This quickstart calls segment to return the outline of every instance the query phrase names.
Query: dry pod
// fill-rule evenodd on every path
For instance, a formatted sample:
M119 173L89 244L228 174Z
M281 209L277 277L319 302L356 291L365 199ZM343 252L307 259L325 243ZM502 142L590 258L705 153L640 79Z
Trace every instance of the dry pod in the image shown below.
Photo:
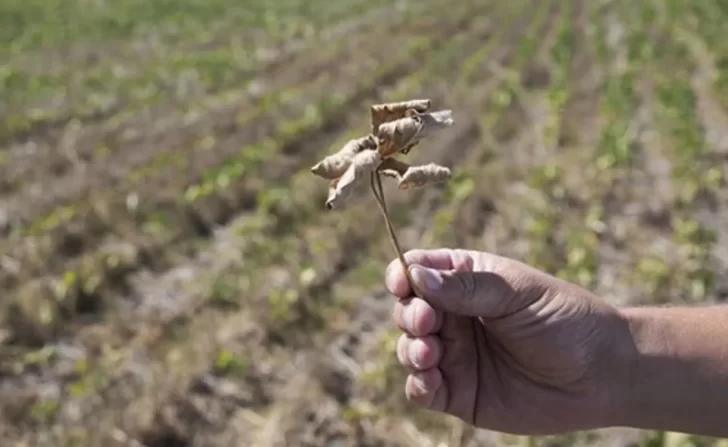
M383 175L395 178L398 182L399 189L410 189L428 184L442 182L451 178L451 171L446 167L433 163L425 164L427 165L411 166L393 158L389 158L384 161L380 167L379 171Z
M451 171L446 167L438 165L434 163L430 163L425 165L410 167L399 180L399 189L408 189L425 185L426 184L442 182L451 178Z
M357 183L366 176L376 171L381 161L381 155L375 150L371 150L367 149L357 153L342 176L334 181L333 188L330 188L329 195L326 202L326 207L329 209L339 208L348 197L350 193Z
M345 144L340 151L326 157L311 168L311 171L318 176L328 179L336 179L343 175L349 167L355 155L364 150L377 148L377 142L373 135L369 135L356 139L352 139Z
M425 113L431 106L431 100L427 99L417 99L413 100L373 105L370 110L372 133L376 135L380 124L402 118L413 112L418 113Z
M389 157L399 152L407 153L423 139L444 128L450 127L453 123L452 114L451 110L445 110L429 113L416 113L391 121L382 124L378 127L377 134L379 141L379 150L383 157Z

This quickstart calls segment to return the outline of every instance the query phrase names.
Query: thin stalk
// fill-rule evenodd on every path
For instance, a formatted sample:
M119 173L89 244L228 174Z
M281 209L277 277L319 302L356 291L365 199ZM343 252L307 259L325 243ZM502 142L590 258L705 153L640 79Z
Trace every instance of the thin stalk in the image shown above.
M391 222L385 199L381 178L379 172L375 170L375 171L371 173L370 180L371 188L380 210L385 222L389 237L391 243L401 264L407 279L414 292L418 294L408 268L408 264L405 258L394 229Z

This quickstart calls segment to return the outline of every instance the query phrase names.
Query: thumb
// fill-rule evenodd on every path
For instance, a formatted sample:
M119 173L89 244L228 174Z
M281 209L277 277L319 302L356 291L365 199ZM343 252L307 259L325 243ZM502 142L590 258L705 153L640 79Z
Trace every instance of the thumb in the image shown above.
M522 294L518 294L505 278L495 273L490 272L450 271L437 270L418 265L411 265L410 272L414 285L414 289L424 296L420 296L434 307L457 315L475 317L498 318L523 308L528 304Z

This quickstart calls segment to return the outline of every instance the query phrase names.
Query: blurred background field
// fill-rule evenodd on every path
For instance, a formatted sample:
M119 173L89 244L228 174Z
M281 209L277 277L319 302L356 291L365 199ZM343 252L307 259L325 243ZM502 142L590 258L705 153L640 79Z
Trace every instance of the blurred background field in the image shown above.
M383 288L383 271L393 254L371 196L363 188L342 212L325 212L326 185L308 171L312 163L368 130L370 104L429 97L435 108L454 109L456 126L421 145L407 157L414 161L436 161L453 169L450 183L406 193L385 185L401 240L405 248L451 246L487 250L522 260L591 289L616 305L719 302L728 298L728 54L725 36L728 4L721 0L520 0L402 1L364 0L2 0L0 12L0 446L506 446L725 446L727 441L618 429L544 438L523 438L470 429L457 421L417 410L404 401L404 373L395 362L392 299Z

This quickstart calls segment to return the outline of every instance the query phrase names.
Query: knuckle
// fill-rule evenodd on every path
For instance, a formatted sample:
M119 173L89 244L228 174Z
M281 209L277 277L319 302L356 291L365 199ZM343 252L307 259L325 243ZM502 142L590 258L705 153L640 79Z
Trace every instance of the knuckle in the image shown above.
M479 291L478 282L473 274L460 274L454 276L458 283L459 294L460 293L462 297L468 300L476 300Z
M425 252L423 249L411 249L406 251L403 255L405 259L408 263L416 263L421 260L424 256Z
M462 249L453 250L451 257L453 265L454 270L463 272L464 271L472 271L474 265L473 258L470 251Z

